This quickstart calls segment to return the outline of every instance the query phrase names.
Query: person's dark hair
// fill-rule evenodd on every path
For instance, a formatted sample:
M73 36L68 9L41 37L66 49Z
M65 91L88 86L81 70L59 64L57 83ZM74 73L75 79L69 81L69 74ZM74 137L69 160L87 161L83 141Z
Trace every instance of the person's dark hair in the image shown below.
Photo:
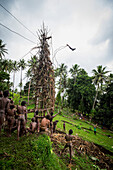
M22 101L21 104L21 106L25 106L26 105L26 101Z
M33 122L35 122L35 118L34 117L30 120Z
M51 112L50 115L53 116L53 112Z
M34 113L36 113L37 116L38 114L38 110Z
M3 93L4 97L8 97L9 93L8 89L7 91L6 89Z
M14 103L12 99L11 98L10 102L12 105Z
M50 114L46 115L46 119L49 119L50 121L50 115L48 115Z
M0 97L3 97L3 93L0 89Z
M73 131L71 128L69 131L69 135L70 135L74 132Z
M15 108L15 105L11 104L10 106L10 110L11 109Z

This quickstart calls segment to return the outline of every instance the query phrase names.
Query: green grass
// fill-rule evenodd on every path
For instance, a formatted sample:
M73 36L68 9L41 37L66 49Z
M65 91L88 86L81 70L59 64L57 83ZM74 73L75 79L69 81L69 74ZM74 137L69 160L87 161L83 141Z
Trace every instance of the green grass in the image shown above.
M57 170L66 169L66 167L63 163L52 151L52 144L49 137L45 135L40 135L39 138L36 134L29 136L20 138L20 140L18 141L14 139L16 139L15 136L17 134L14 134L11 138L3 137L1 138L0 143L0 169L3 170L9 169L7 170L14 169L18 170L35 169L46 169Z
M52 144L49 137L45 135L46 136L38 136L38 134L29 135L21 137L19 141L17 141L17 131L14 132L10 138L5 136L3 130L2 132L2 136L0 139L0 169L3 170L13 170L11 169L18 170L33 170L43 169L52 170L61 170L59 169L65 170L70 168L67 168L69 163L69 152L68 152L62 157L58 157L52 150ZM71 117L67 118L62 116L63 115L57 115L53 120L53 121L58 120L57 129L63 130L63 121L66 121L71 123L75 125L76 126L66 123L66 133L68 133L69 129L73 129L73 135L77 135L83 139L100 145L109 150L113 152L113 138L109 138L105 135L109 135L113 137L113 133L107 130L106 131L99 128L97 128L97 134L95 137L93 130L93 126L87 122L79 119L75 120ZM80 169L87 170L93 169L95 170L100 168L86 155L78 155L76 151L73 152L75 152L72 159L74 163L73 164L71 168L73 170L77 169L78 170L82 170ZM30 123L31 119L34 115L34 113L28 113L28 120L27 127ZM61 143L57 146L59 147L59 151L64 147L62 143ZM89 132L83 131L85 130L81 128L83 127L87 128L91 128L92 130L86 130ZM35 106L31 105L27 107L31 109Z
M36 107L34 106L36 105L32 104L28 106L27 105L27 109L34 109Z
M71 123L75 125L76 126L70 125L72 124L65 123L66 127L66 133L68 133L69 129L72 129L73 131L73 135L77 135L83 139L97 144L102 146L108 150L112 152L113 152L113 137L113 133L112 133L108 130L102 130L101 128L97 127L97 133L95 136L93 130L94 128L92 124L90 124L84 120L76 119L78 120L72 120L74 119L70 117L70 118L63 117L62 115L57 115L53 120L53 121L58 120L60 121L57 124L57 129L63 130L63 121L66 121ZM32 118L34 115L34 113L29 113L28 116L28 118ZM91 128L91 130L89 130L83 131L85 130L81 127L87 128ZM110 138L107 136L105 135L110 135L112 138ZM78 125L78 129L77 127ZM86 132L87 131L89 132Z
M113 143L113 138L109 138L106 136L104 135L109 135L113 137L113 133L112 132L111 134L109 130L103 130L97 127L97 135L95 136L93 131L93 125L86 121L77 119L78 120L73 120L70 116L70 118L63 117L62 115L57 115L52 121L59 120L58 124L57 125L57 129L63 130L63 121L66 121L71 123L75 125L76 126L74 126L70 124L66 123L66 133L68 133L69 129L73 129L73 135L77 135L83 139L87 141L93 142L104 147L105 148L113 152L113 147L112 149ZM95 166L95 162L91 162L93 161L86 155L80 155L74 154L73 159L73 160L77 163L70 168L75 169L77 168L79 170L83 169L86 170L86 169L90 170L91 169L99 169L99 168L96 164ZM62 158L62 160L68 167L67 162L70 162L69 161L69 154L65 155L65 158ZM89 132L84 131L84 129L80 127L91 128L92 130L86 130ZM59 144L58 146L60 150L64 147L62 144ZM35 113L30 113L29 115L30 119L34 114ZM67 161L66 163L65 161L66 159ZM112 158L111 155L110 157Z
M76 167L78 170L82 170L80 169L86 170L87 169L88 170L95 169L94 166L94 161L93 163L87 155L83 156L84 155L81 156L77 155L73 157L73 159L76 163Z
M67 123L65 123L66 127L66 133L68 133L69 129L72 129L73 131L73 135L77 135L83 139L88 141L93 142L104 147L105 148L113 152L113 147L112 149L113 145L113 133L112 133L108 130L104 131L101 129L97 127L97 133L98 134L94 135L93 129L93 125L88 124L88 123L83 120L73 120L71 117L69 118L62 117L62 115L58 115L53 119L55 120L59 120L58 125L57 123L57 128L61 129L62 131L63 129L63 124L62 120L67 121L75 125L76 125L76 126L74 126ZM89 129L90 127L92 130L86 130L89 132L84 131L81 127L84 127ZM109 135L112 136L112 138L107 138L109 137L105 135ZM78 126L78 128L76 127L77 126Z

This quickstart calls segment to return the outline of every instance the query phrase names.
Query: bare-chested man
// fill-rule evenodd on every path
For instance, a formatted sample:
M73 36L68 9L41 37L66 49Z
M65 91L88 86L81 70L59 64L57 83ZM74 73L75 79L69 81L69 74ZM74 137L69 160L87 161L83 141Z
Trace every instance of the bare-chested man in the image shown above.
M35 113L34 112L35 121L37 124L37 130L39 133L40 127L40 122L38 118L38 113L39 113L37 109Z
M63 124L63 129L65 132L65 121Z
M26 128L25 127L27 120L27 116L26 105L25 107L26 103L27 102L23 101L21 102L21 106L17 106L18 119L17 128L17 140L19 140L19 136L22 135L23 132L26 132Z
M35 120L35 118L34 116L31 120L33 121L30 123L30 128L27 128L27 129L30 133L34 133L35 131L36 129L37 131L37 124Z
M42 119L40 127L40 132L47 132L50 127L50 115L47 115Z
M66 140L66 144L60 154L62 154L67 147L69 147L70 161L71 164L72 154L72 140L74 136L73 134L72 136L73 130L71 128L69 131L69 134L66 134L65 138Z
M11 136L11 131L15 122L16 111L15 106L13 103L13 101L10 101L10 107L7 112L7 117L8 125L8 129L9 131L8 136Z
M0 89L0 98L2 98L3 97L3 93Z
M9 101L11 100L8 99L9 93L8 89L7 91L6 89L3 93L3 97L2 98L2 94L1 92L0 103L0 133L1 135L1 130L2 126L6 119L6 116L9 105Z
M59 121L57 120L53 122L53 133L57 132L56 131L56 126Z
M35 120L37 124L37 130L39 133L40 129L40 121L42 121L38 118L42 118L41 119L45 117L43 116L39 116L38 113L39 113L37 109L34 115L35 119Z
M51 136L53 133L53 121L52 123L53 118L59 114L60 113L62 112L59 112L56 114L54 116L52 111L50 114L50 120L49 118L50 122L50 126Z

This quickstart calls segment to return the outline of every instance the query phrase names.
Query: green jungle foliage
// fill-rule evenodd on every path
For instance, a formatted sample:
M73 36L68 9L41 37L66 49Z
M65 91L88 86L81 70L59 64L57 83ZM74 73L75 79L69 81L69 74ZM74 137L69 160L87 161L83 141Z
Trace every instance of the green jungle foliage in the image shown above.
M95 94L95 88L93 84L92 83L92 78L90 77L85 73L86 74L79 74L77 77L75 85L74 83L74 79L69 79L69 86L67 91L68 97L68 105L74 110L80 110L83 114L83 112L88 113L90 113L93 103L93 97Z
M96 112L94 116L94 119L101 123L102 125L107 127L113 129L113 83L111 83L106 89L106 93L103 94L100 98L100 103L99 107L96 107Z
M8 88L8 82L10 78L9 74L3 71L0 71L0 90L4 91L5 90Z

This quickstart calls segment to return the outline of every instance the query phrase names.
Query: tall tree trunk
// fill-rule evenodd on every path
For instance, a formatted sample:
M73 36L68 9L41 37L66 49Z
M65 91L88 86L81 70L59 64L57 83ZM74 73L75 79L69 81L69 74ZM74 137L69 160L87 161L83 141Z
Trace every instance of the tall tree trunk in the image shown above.
M15 72L14 70L13 79L13 95L14 93L14 89L15 77Z
M74 76L74 85L76 82L77 76Z
M97 99L98 94L99 84L98 84L95 97L92 108L92 110L94 110L96 101Z
M30 91L31 79L29 83L28 94L28 106L29 104L29 97Z
M22 84L22 66L21 68L21 72L20 85L20 96L21 96Z
M10 87L10 84L9 86L10 80L9 82L10 78L8 78L7 84L8 88L8 91Z

